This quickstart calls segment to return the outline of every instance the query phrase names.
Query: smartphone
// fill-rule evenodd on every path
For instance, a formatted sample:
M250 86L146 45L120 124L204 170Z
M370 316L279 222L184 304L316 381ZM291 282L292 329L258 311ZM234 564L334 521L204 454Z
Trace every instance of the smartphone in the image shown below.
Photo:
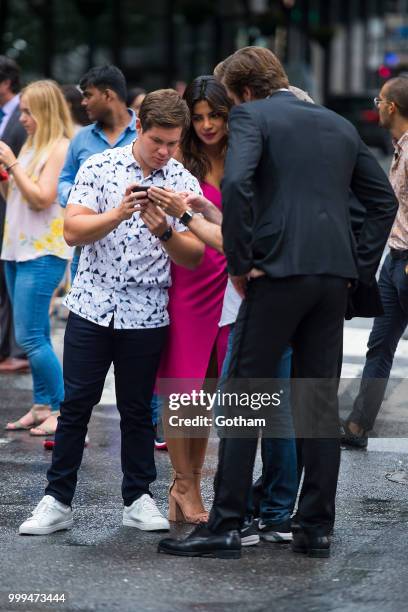
M152 185L153 188L153 186L159 188L159 189L163 189L166 187L162 185ZM150 197L149 199L151 199ZM149 198L149 195L148 196Z
M146 191L152 187L156 187L164 190L165 186L159 185L151 185L149 186L137 186L132 189L132 192L136 193L137 192L141 192Z
M131 190L133 194L134 193L147 191L149 187L147 186L136 186Z

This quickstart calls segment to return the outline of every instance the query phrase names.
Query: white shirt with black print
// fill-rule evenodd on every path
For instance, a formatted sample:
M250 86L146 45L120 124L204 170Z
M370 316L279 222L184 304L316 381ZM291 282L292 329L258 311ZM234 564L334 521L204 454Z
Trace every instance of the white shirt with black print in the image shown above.
M102 239L83 247L77 272L71 289L64 302L68 309L87 320L105 327L109 326L114 315L114 329L132 329L155 328L168 325L169 319L167 311L168 295L167 289L171 285L170 272L170 259L159 239L152 235L141 219L139 212L135 212L129 220L125 220L115 229ZM201 189L196 178L187 171L182 164L172 158L163 168L154 171L147 177L143 177L142 170L132 154L132 144L124 147L110 149L92 156L81 166L70 194L69 203L81 205L100 214L119 206L127 187L132 183L138 183L149 187L154 185L169 187L179 192L188 191L201 194ZM166 218L175 231L185 231L186 227L172 217Z

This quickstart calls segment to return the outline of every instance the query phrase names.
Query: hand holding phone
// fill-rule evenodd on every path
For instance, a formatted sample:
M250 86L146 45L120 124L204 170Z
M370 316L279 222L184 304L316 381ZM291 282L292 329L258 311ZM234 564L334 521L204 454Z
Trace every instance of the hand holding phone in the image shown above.
M148 192L149 186L145 186L136 184L134 184L129 187L130 192L133 196L135 204L135 206L141 207L141 210L145 208L148 202Z

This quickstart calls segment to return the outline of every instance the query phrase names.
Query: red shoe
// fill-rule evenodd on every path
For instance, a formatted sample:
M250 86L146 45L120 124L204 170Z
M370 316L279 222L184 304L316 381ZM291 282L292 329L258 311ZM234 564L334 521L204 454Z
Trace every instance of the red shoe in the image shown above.
M55 441L53 440L46 440L43 442L43 446L45 450L49 450L52 451L55 445ZM87 433L85 440L85 447L87 447L90 441L88 434Z
M158 436L155 438L154 445L156 450L165 451L167 451L168 450L166 441L162 438Z

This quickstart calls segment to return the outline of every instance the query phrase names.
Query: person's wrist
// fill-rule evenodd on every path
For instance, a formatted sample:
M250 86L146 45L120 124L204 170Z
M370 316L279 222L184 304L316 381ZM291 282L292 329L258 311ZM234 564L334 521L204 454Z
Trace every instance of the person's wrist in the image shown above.
M162 235L171 227L169 223L166 223L164 224L154 232L153 232L156 237L160 237Z
M211 203L204 199L200 203L199 210L196 212L207 213L211 210Z
M171 226L167 226L166 230L160 234L157 235L157 236L161 242L166 242L171 238L173 234L173 230Z
M113 218L114 222L118 225L124 220L124 217L122 213L121 206L118 207L113 209L112 210Z
M19 163L17 159L13 159L15 160L13 161L5 167L5 170L10 173L13 169Z

